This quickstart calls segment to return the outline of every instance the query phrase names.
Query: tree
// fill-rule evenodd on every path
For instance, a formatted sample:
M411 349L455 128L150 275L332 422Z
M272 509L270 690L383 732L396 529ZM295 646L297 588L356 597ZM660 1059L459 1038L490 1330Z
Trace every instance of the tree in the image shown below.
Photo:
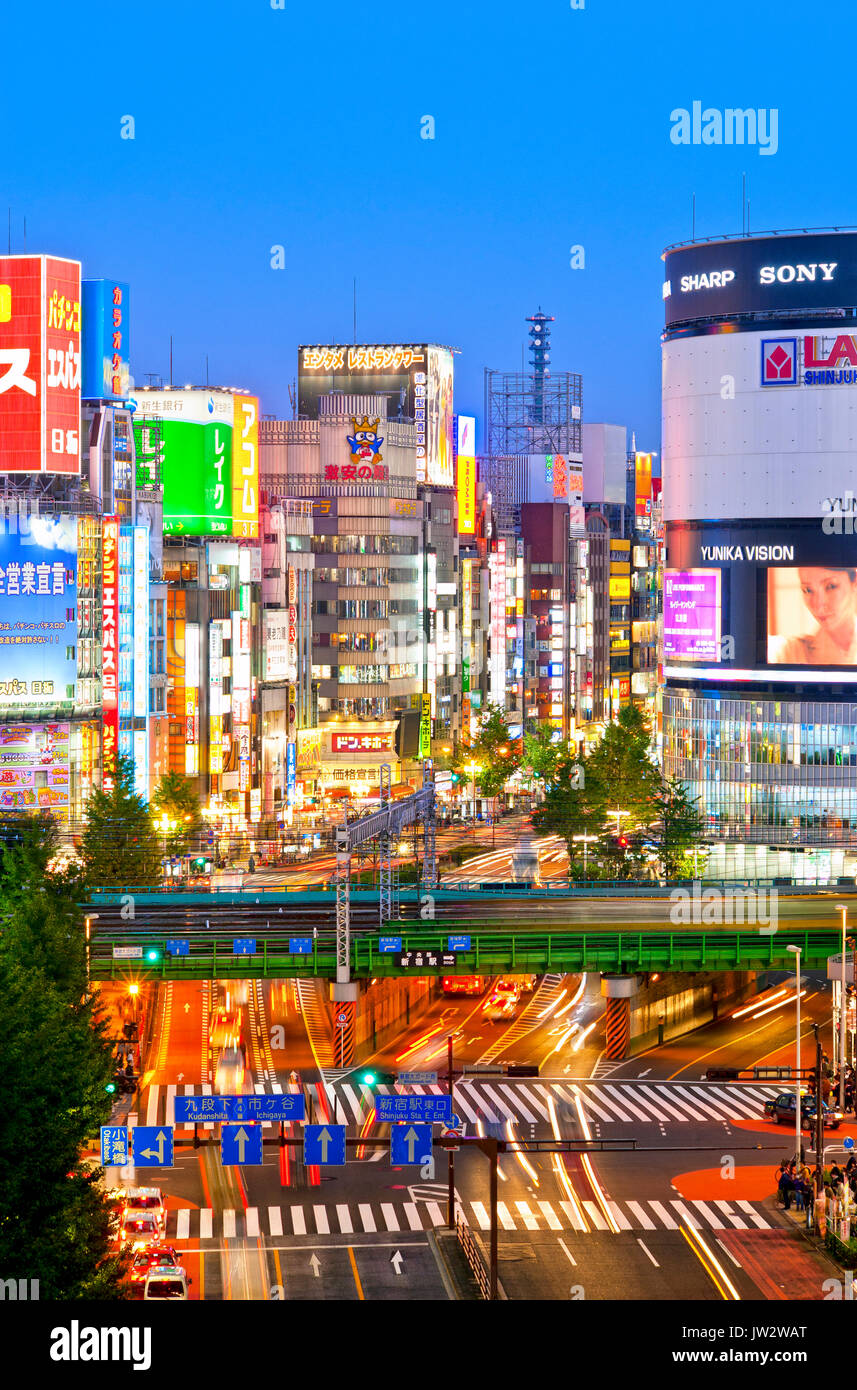
M658 846L657 857L663 876L668 879L679 876L684 868L688 852L704 830L704 823L698 808L699 799L691 797L683 783L677 777L664 778L652 804L657 814L651 829Z
M555 730L549 724L540 724L533 733L525 733L523 743L523 765L529 769L533 777L546 784L550 784L554 779L561 763L569 758L570 752L569 745L561 740L554 741Z
M473 742L469 751L469 758L480 767L476 778L484 796L490 798L494 804L495 812L493 819L496 823L496 801L509 779L517 770L521 762L522 741L515 741L510 738L506 712L495 704L487 704L478 736ZM492 825L492 844L494 841L494 829Z
M184 853L203 826L199 798L190 779L176 772L168 772L161 777L152 799L152 807L156 815L156 824L163 816L177 824L175 830L167 834L166 839L168 852L174 854Z
M46 851L34 841L15 850L6 845L0 867L0 913L4 922L0 943L0 1057L0 1267L6 1276L39 1280L40 1299L112 1299L129 1296L121 1278L125 1264L112 1247L113 1207L100 1185L101 1169L89 1173L80 1161L81 1148L110 1117L111 1103L106 1087L113 1074L112 1048L93 997L86 993L84 932L74 886L57 875L37 884L28 876L35 856Z
M123 755L117 755L113 789L109 793L97 788L90 796L85 807L86 825L81 840L81 855L86 883L90 886L150 885L158 883L161 852L158 837L153 827L149 810L142 798L133 790L134 769L132 761Z
M627 814L616 817L616 824L620 831L626 833L646 826L651 822L653 798L661 786L661 775L651 755L651 736L645 716L637 706L623 706L615 720L608 725L600 741L593 749L585 762L586 778L595 777L608 792L607 811L622 811Z
M607 790L597 769L590 770L588 758L573 757L567 751L545 793L545 800L532 816L533 826L541 832L557 834L565 840L570 863L573 867L577 858L585 859L588 865L596 861L608 827L607 810ZM585 845L574 838L582 835L599 837L595 843Z

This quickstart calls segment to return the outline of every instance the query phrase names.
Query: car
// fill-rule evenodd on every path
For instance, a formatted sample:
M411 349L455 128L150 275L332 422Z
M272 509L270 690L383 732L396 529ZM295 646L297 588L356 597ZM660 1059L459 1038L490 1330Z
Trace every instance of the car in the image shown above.
M520 998L520 991L516 982L505 979L501 979L493 988L483 1006L483 1013L488 1021L501 1021L515 1016Z
M243 1050L236 1047L227 1047L220 1053L215 1072L215 1093L219 1095L235 1095L243 1092L245 1083L246 1069Z
M156 1187L129 1188L125 1194L119 1228L119 1237L122 1244L129 1240L138 1241L158 1241L162 1239L166 1229L166 1210L161 1190Z
M485 979L481 976L447 976L442 979L442 990L445 995L479 995L485 990Z
M231 1002L220 1004L213 1012L209 1027L209 1046L212 1051L222 1048L239 1048L242 1039L241 1026L241 1011L231 1006Z
M144 1301L160 1301L187 1300L189 1296L188 1289L192 1281L180 1265L154 1267L146 1276L143 1295Z
M777 1124L786 1123L794 1126L796 1103L795 1092L783 1092L763 1105L766 1117L773 1118ZM816 1108L815 1096L807 1091L801 1091L801 1128L811 1130L815 1124ZM822 1120L824 1129L838 1129L844 1117L840 1111L832 1109L823 1102Z
M136 1241L132 1249L132 1257L129 1277L135 1290L141 1291L149 1272L156 1268L177 1266L179 1262L176 1250L170 1246Z

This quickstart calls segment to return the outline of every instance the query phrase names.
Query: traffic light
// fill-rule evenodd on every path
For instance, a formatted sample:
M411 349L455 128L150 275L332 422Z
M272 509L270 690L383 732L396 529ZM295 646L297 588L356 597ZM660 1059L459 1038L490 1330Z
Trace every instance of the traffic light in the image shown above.
M151 948L146 951L146 960L151 963L156 963L160 958L160 951L155 948Z
M620 848L625 849L629 848L629 840L627 836L621 833L618 837L617 842Z
M384 1084L389 1085L395 1084L397 1079L395 1074L387 1071L383 1071L375 1068L369 1068L361 1074L359 1079L361 1084L371 1089L375 1086Z
M107 1094L114 1094L116 1090L116 1086L114 1082L110 1082L105 1085L105 1090Z
M452 784L457 784L461 780L459 772L452 772L451 776L451 780Z

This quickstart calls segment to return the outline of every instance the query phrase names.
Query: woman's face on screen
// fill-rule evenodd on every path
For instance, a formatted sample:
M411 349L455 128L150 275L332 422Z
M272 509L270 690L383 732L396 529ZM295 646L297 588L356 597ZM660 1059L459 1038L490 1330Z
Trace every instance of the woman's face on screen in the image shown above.
M808 568L798 570L802 596L811 616L822 625L836 624L854 617L857 588L846 570Z

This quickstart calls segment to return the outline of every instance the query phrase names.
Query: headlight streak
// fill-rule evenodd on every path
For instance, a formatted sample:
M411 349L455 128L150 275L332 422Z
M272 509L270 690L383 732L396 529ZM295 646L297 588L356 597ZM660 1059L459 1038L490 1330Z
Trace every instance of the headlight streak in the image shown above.
M597 1202L607 1220L610 1230L615 1234L620 1234L620 1229L611 1210L606 1197L595 1174L588 1154L583 1154L582 1159L582 1166L588 1178ZM591 1133L583 1107L581 1095L575 1087L576 1106L584 1138L588 1140L592 1138Z
M724 1301L741 1301L741 1296L729 1278L721 1264L697 1230L682 1225L679 1230L705 1269Z

